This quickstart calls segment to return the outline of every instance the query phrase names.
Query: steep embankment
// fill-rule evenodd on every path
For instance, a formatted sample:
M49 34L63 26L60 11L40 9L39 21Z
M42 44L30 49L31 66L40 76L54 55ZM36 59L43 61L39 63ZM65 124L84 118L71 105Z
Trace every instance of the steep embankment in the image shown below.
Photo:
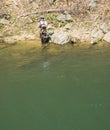
M0 1L0 42L12 42L20 40L33 39L34 39L38 38L38 34L39 30L37 25L39 20L40 15L44 14L49 23L49 29L54 29L54 33L52 37L52 42L59 44L64 44L70 42L74 43L75 42L85 42L85 41L93 44L99 42L97 41L103 40L107 42L110 42L110 1L108 0L68 0L69 1L67 4L67 0L53 0L49 0L42 2L42 0L4 0Z

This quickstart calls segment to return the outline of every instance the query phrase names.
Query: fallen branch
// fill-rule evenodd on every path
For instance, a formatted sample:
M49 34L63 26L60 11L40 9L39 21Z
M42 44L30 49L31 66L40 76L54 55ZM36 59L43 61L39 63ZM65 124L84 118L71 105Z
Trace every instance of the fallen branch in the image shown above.
M37 14L50 13L58 13L68 11L69 13L72 12L72 9L51 9L53 10L49 9L51 10L39 11L38 11L30 13L23 14L19 16L18 17L18 18L23 17L25 17L31 15Z

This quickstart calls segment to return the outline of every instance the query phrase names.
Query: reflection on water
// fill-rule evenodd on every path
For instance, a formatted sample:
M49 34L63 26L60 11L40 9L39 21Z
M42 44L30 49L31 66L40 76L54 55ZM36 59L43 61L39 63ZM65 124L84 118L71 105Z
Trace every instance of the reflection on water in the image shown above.
M109 122L110 118L110 93L109 95L110 87L110 48L103 48L95 46L91 47L80 47L68 45L62 46L53 45L49 45L47 48L43 49L39 43L29 42L21 43L11 47L0 50L0 130L110 130L110 124Z
M50 63L49 61L44 61L43 66L44 70L45 70L49 69Z

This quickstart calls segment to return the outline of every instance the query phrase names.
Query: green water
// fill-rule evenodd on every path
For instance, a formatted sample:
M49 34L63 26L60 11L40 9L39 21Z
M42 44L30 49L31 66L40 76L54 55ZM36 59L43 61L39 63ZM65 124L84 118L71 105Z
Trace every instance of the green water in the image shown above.
M51 50L51 46L44 49L25 45L20 44L5 48L0 50L0 130L110 130L110 48L89 47L91 48L82 47L62 46L56 46L54 50Z

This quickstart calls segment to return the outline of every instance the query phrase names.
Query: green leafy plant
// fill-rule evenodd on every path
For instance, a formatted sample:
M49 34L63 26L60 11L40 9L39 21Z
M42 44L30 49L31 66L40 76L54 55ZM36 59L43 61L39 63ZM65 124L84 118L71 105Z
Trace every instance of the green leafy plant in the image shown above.
M57 19L57 15L52 13L53 14L48 14L46 15L46 19L50 21L56 21Z
M4 24L0 23L0 29L4 28Z
M51 14L47 14L46 17L47 20L54 24L54 26L58 27L62 27L66 25L68 22L66 21L60 22L62 21L58 21L57 16L58 15L53 13Z

